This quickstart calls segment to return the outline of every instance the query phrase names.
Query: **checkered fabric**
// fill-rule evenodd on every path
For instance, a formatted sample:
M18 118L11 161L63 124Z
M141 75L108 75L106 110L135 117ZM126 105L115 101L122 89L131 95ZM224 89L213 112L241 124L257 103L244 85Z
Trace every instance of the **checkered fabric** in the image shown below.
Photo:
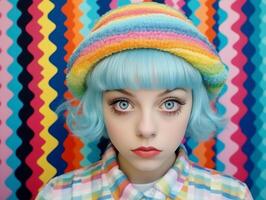
M90 166L62 175L51 180L42 190L37 197L37 200L51 199L56 200L62 199L67 200L71 199L74 200L97 200L117 199L128 200L147 200L149 199L158 200L181 199L196 200L251 200L252 197L246 185L232 177L222 174L214 170L204 168L197 165L188 160L185 147L182 144L177 152L177 158L174 164L164 176L157 180L151 188L144 192L138 191L130 182L127 177L118 167L116 152L112 144L110 144L104 154L102 160L95 163Z

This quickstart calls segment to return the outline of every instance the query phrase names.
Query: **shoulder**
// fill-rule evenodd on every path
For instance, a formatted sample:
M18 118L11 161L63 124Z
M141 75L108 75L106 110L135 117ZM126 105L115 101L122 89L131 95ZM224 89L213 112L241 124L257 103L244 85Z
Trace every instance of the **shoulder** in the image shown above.
M96 192L95 187L96 186L99 188L101 180L102 170L102 160L99 161L90 165L86 167L82 168L63 174L52 179L44 186L38 195L36 199L60 199L60 197L71 197L76 194L73 193L78 193L83 195L82 191L86 186L86 193L91 193Z
M190 176L190 180L189 184L198 189L199 190L203 190L208 191L208 192L213 194L213 196L222 196L226 199L252 199L251 195L248 188L246 184L231 176L225 174L216 170L202 167L194 163L191 164Z

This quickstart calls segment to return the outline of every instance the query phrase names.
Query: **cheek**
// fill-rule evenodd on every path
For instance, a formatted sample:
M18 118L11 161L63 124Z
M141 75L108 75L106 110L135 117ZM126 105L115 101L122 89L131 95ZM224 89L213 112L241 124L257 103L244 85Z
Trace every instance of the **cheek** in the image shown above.
M183 107L185 108L181 109L180 113L177 114L173 116L165 116L159 121L162 121L164 126L168 126L175 129L184 129L186 126L189 120L190 114L190 107Z
M121 139L126 136L131 129L132 123L129 122L131 121L124 116L119 116L113 115L115 114L110 111L108 112L106 112L104 117L105 123L105 124L109 138L115 140L119 137Z
M171 136L175 137L179 135L181 136L185 133L187 126L187 121L173 120L169 121L168 121L164 123L162 123L160 128L161 130L161 132L165 132Z
M125 120L124 117L119 116L119 117L114 115L113 113L110 113L110 115L106 115L105 120L105 124L108 136L111 141L111 142L119 152L121 152L125 151L123 150L128 148L128 145L131 141L132 143L132 122L129 123L130 120Z
M118 139L119 141L119 136L118 138L119 133L119 129L116 124L117 122L113 119L107 115L106 117L105 115L105 124L107 132L107 134L113 145L114 143L115 147Z
M185 134L187 127L189 119L190 114L189 113L191 112L183 112L185 113L181 113L181 114L174 117L161 119L160 126L160 132L162 132L164 136L166 134L168 137L164 139L172 139L172 141L178 140L178 141L182 140Z
M171 152L175 151L182 142L186 133L187 123L184 121L181 122L177 120L174 120L170 122L164 124L160 127L161 129L160 143L164 146L165 150Z
M111 135L115 135L119 130L119 127L116 125L117 123L115 119L109 114L107 113L104 118L105 122L105 127L106 125L107 132L110 138L111 137L113 136Z

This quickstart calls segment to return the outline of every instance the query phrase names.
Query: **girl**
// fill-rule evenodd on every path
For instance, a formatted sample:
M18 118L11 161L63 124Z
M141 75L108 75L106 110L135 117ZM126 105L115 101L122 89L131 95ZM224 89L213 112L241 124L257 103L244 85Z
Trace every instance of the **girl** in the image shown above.
M77 108L69 106L69 114L67 118L67 122L72 131L93 140L99 140L102 136L111 140L101 160L87 167L64 174L51 180L38 195L37 199L123 199L127 200L154 199L252 199L249 190L245 184L233 178L211 169L200 167L188 160L187 152L182 143L184 137L190 137L196 140L206 139L212 133L223 126L223 120L210 108L210 101L215 99L224 84L228 71L227 67L223 64L211 43L196 28L183 14L165 5L154 3L142 3L130 5L111 11L103 16L96 24L89 35L74 52L69 62L69 70L67 76L67 84L70 90L76 98L80 99L80 104Z

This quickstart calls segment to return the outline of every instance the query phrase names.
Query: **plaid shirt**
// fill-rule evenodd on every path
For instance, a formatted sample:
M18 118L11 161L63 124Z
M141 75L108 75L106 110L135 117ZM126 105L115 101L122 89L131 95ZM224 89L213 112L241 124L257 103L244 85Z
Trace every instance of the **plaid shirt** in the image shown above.
M101 160L85 168L79 169L69 173L64 174L53 179L44 187L37 197L38 200L48 199L55 200L62 199L66 200L70 199L77 200L89 199L94 200L120 199L125 200L139 200L144 199L165 200L169 199L210 200L232 200L251 200L252 197L247 186L243 183L229 176L220 173L214 170L201 167L189 161L186 152L185 148L182 144L179 149L175 163L164 176L157 180L151 188L144 192L138 191L129 181L126 176L119 168L114 147L109 145Z

